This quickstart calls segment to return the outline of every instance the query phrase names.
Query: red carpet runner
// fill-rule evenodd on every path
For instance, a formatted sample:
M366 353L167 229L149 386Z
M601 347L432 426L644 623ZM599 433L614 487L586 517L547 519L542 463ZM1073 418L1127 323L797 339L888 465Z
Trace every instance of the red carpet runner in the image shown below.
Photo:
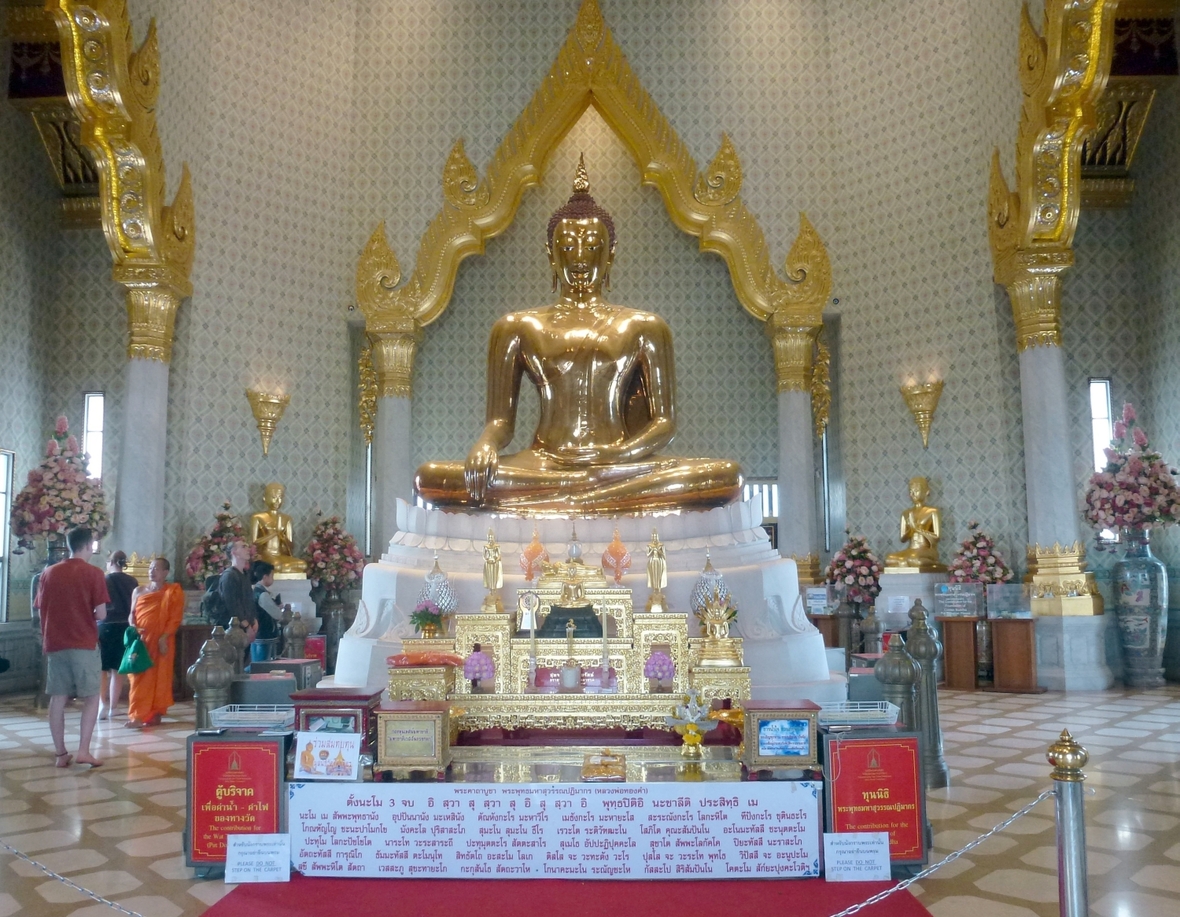
M307 878L295 874L290 883L240 885L205 912L204 917L306 917L332 915L355 917L434 917L438 915L472 914L481 917L518 917L525 914L547 914L568 917L657 917L668 915L717 913L729 917L827 917L884 889L890 883L828 883L821 879L662 881L480 880L422 880ZM930 917L929 912L904 890L858 913L866 917Z

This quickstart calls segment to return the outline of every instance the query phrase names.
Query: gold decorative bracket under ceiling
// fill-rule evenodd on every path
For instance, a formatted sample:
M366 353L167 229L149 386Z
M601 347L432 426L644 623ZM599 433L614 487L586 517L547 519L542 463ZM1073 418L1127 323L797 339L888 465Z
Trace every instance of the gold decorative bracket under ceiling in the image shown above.
M1134 157L1145 130L1156 92L1178 74L1175 28L1176 0L1125 0L1117 7L1110 75L1104 93L1095 105L1098 122L1093 135L1084 144L1082 154L1082 206L1088 208L1119 208L1131 205L1135 184L1131 171Z
M102 224L98 174L92 154L81 142L79 121L70 104L64 82L59 38L53 14L38 0L9 0L6 29L11 40L9 72L8 99L14 107L30 114L43 144L61 195L59 216L64 229L100 229Z

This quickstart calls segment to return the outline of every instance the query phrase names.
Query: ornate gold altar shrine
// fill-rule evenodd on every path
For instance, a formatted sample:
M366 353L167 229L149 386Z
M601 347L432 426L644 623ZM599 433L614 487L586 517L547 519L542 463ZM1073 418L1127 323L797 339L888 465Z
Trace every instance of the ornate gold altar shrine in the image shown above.
M391 700L451 700L453 724L458 730L536 728L565 729L667 727L666 718L681 694L695 688L705 705L717 699L748 700L750 695L750 669L742 663L742 639L726 636L689 636L688 617L683 613L634 613L631 589L611 588L601 570L581 564L548 564L535 590L520 590L518 596L533 591L541 601L539 615L546 619L573 577L596 615L607 624L606 637L575 639L572 656L566 639L536 638L518 629L516 612L455 615L454 637L441 639L408 639L402 642L405 653L454 653L465 658L477 643L494 660L495 672L493 690L475 692L453 665L389 668ZM583 687L572 691L530 687L530 656L535 656L536 669L558 669L571 657L584 673L600 671L604 651L618 683L614 693L591 693L598 689L583 676ZM643 672L645 661L655 648L668 652L676 669L670 690L653 690Z

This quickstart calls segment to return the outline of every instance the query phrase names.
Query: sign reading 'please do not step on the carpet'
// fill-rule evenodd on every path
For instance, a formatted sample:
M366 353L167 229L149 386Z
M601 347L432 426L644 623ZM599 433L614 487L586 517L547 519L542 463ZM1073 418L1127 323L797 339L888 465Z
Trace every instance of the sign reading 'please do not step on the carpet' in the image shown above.
M735 784L397 785L290 784L288 808L292 863L307 876L417 877L461 878L698 879L707 876L732 878L811 877L820 875L821 784L817 782L768 782Z

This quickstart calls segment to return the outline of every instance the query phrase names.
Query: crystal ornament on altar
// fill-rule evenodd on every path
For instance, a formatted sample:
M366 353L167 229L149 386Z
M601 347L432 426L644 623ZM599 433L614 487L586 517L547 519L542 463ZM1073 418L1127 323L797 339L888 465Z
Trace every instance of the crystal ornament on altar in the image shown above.
M711 600L726 601L729 597L729 591L724 581L722 574L713 567L711 560L710 553L707 548L705 566L690 596L690 607L693 613L699 618L705 610L707 603Z
M604 572L613 576L614 584L619 586L623 577L631 566L632 559L628 550L621 540L618 529L615 528L612 540L602 555L602 564Z
M457 604L454 592L447 576L440 568L437 554L435 553L433 569L425 576L425 584L417 599L416 606L420 606L429 602L436 606L443 616L449 616L454 614Z

